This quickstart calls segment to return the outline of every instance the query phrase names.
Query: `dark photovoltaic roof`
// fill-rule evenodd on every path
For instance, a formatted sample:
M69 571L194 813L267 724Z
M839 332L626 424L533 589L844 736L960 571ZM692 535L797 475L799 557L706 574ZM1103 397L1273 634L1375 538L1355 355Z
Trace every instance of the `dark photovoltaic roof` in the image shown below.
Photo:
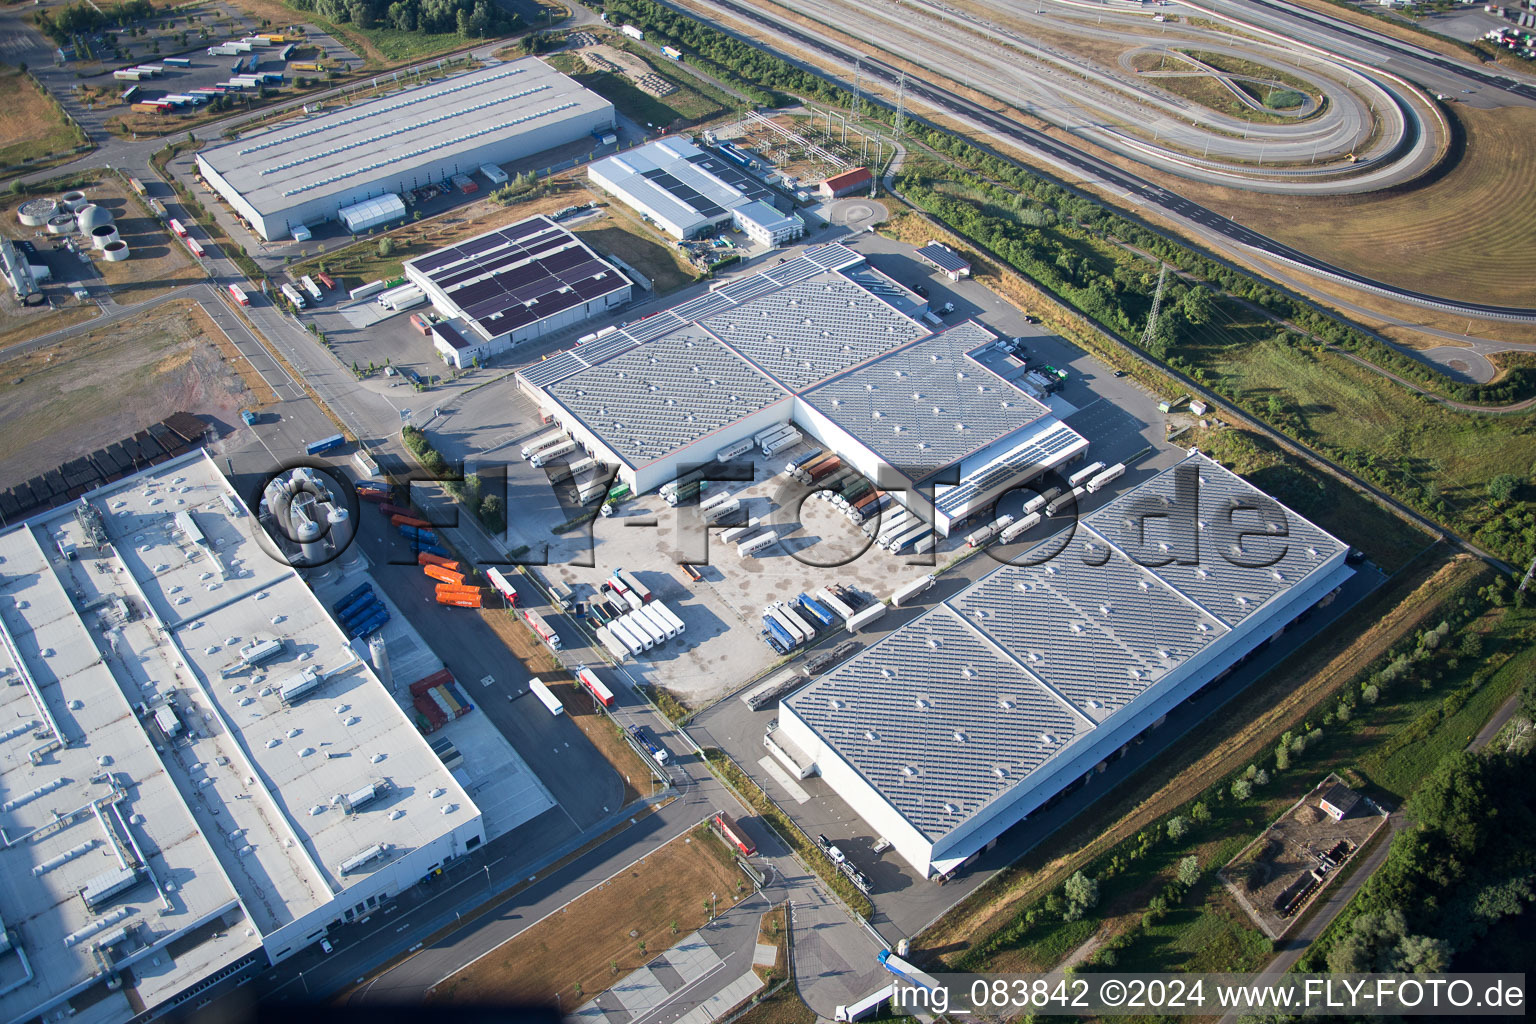
M546 217L538 216L487 233L405 263L406 268L429 281L485 339L497 337L630 285L627 278L572 234Z
M432 332L440 338L453 349L460 351L470 347L470 343L454 325L448 322L438 322L433 324Z
M951 249L937 242L930 242L916 251L918 255L945 272L959 272L970 269L970 263L961 257Z

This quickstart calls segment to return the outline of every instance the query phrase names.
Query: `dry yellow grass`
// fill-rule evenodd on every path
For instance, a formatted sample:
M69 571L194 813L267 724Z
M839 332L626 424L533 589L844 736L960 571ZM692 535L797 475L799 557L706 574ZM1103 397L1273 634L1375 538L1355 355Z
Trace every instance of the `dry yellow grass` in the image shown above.
M43 94L30 77L21 73L17 68L0 65L0 95L5 95L5 103L0 106L0 167L17 164L26 159L46 158L51 154L60 154L60 159L82 141L67 123L58 108ZM37 169L58 161L45 159L31 166Z
M1527 200L1536 188L1536 149L1529 142L1536 133L1536 109L1516 106L1487 111L1456 103L1452 114L1463 123L1468 139L1456 165L1432 184L1363 196L1312 198L1263 195L1181 181L1170 186L1251 228L1341 266L1405 288L1472 301L1531 305L1536 277L1536 211Z
M702 826L626 868L440 984L428 996L429 1003L554 1005L557 994L568 1011L644 964L704 924L712 892L722 913L737 901L737 882L742 879L724 845Z

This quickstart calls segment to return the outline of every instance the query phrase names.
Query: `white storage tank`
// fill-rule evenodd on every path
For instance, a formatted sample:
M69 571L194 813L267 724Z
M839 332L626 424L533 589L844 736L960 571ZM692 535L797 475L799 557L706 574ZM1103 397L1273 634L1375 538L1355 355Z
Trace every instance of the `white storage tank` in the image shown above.
M117 229L112 223L105 223L92 228L89 234L92 246L97 249L104 250L108 244L119 240Z
M49 235L69 235L75 230L75 219L73 215L68 213L59 213L52 217L47 222L45 230Z
M92 204L84 204L76 210L76 221L79 232L90 237L95 228L106 225L111 225L113 221L112 215L102 207Z
M72 191L64 194L58 202L66 211L75 212L88 205L89 201L85 193L80 191Z
M18 218L21 224L30 227L41 227L48 223L58 212L58 203L52 199L44 198L36 198L23 203L18 210Z
M130 257L128 244L119 238L109 242L102 248L103 258L108 261L115 262L125 261Z

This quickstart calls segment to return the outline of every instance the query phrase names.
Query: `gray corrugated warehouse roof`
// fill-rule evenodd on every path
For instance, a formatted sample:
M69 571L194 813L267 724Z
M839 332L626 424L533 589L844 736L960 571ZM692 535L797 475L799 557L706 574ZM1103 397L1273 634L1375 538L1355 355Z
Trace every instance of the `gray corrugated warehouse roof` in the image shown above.
M774 193L766 185L724 159L681 138L669 138L602 159L588 167L589 178L633 206L687 234L712 223L731 210L756 200L771 199Z
M781 289L769 298L751 301L700 321L705 327L792 390L799 391L855 365L932 332L836 272L827 272Z
M370 181L391 164L407 165L415 157L430 159L465 143L479 146L501 139L510 140L574 113L611 109L611 104L533 57L506 64L499 64L295 122L199 153L199 157L265 216L319 196L345 194L358 183Z
M805 392L803 399L860 440L886 462L919 479L955 463L1048 414L1048 409L966 354L995 340L995 336L975 322L964 322L931 339L892 352Z
M1243 545L1250 559L1274 564L1241 568L1229 564L1231 530L1216 523L1237 497L1248 506L1281 507L1202 455L1193 454L1175 467L1121 496L1077 525L1075 534L1053 536L897 630L783 702L932 843L1088 740L1118 729L1126 740L1150 723L1137 721L1126 706L1193 678L1185 665L1210 646L1224 640L1265 602L1282 596L1340 558L1343 544L1293 513L1285 515L1290 537L1265 536L1256 512L1239 512L1238 523L1261 534ZM1201 564L1147 567L1137 563L1192 554L1171 541L1179 521L1168 519L1159 496L1170 494L1180 473L1198 475L1200 494L1191 514L1203 548ZM1147 544L1120 536L1127 511L1146 515ZM1241 616L1224 594L1248 595L1249 605ZM1219 656L1198 669L1211 677L1227 666Z
M791 397L786 391L724 345L696 328L685 328L628 351L549 387L548 392L632 467L640 467L695 442L734 422Z

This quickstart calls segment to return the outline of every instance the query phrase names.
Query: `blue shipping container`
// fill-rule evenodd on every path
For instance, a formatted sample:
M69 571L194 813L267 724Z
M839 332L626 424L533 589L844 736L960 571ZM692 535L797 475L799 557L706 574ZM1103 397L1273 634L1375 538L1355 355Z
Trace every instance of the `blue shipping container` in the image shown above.
M343 434L338 433L329 437L308 444L305 451L310 455L315 455L345 446L347 442Z

